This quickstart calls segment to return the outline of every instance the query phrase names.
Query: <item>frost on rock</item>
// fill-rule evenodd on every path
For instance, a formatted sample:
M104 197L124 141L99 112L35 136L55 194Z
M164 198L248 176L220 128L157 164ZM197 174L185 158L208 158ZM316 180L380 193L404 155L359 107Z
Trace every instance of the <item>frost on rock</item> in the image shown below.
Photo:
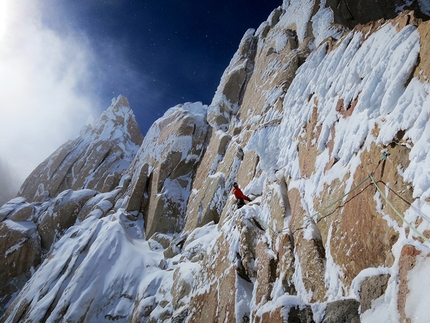
M48 160L45 174L53 180L37 185L37 200L22 197L12 200L0 209L2 229L16 233L17 241L10 241L7 232L2 237L7 257L18 256L26 243L18 237L41 239L37 246L51 243L51 249L38 268L23 270L31 278L21 291L3 302L8 308L3 320L94 322L316 322L421 322L430 316L423 287L428 286L430 243L429 117L430 113L428 43L430 23L417 20L412 12L405 12L392 20L381 20L347 31L344 3L362 20L360 5L373 4L369 1L343 2L333 8L325 1L292 1L283 2L256 31L247 31L224 74L210 107L198 103L187 103L171 108L151 127L139 148L131 154L115 187L102 192L97 188L64 189L52 198L51 193L59 160L67 161L70 156L58 150L59 159ZM121 137L115 120L124 122L129 115L123 99L119 97L102 117L83 132L114 141ZM252 201L239 209L231 192L234 181ZM62 185L75 182L68 177Z
M145 218L146 233L149 237L156 232L169 233L180 232L184 226L186 208L196 167L205 149L205 144L208 127L206 119L207 107L198 102L179 105L168 110L165 115L155 122L149 130L135 159L127 172L133 176L129 191L130 197L126 207L127 211L137 215L141 213Z
M91 125L87 125L76 139L68 142L62 146L43 162L33 171L23 184L18 194L30 201L42 201L48 197L53 197L67 189L77 190L86 188L104 192L112 190L118 185L123 171L128 167L135 155L143 139L133 113L125 97L120 96L113 100L111 106L102 114L100 118Z

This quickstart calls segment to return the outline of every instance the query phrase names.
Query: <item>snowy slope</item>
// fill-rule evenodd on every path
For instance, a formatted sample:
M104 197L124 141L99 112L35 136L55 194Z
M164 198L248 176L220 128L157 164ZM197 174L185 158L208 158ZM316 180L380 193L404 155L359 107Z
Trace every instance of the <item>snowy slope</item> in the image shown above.
M312 1L285 1L258 29L247 31L241 46L224 74L212 103L208 108L200 103L179 105L171 109L154 124L115 190L95 195L81 208L78 219L55 244L8 310L2 321L65 322L323 322L425 322L430 315L427 304L429 287L430 223L430 95L423 50L424 33L418 28L430 28L427 22L417 28L413 15L405 13L393 21L375 23L350 32L333 23L333 12L323 0L319 6ZM195 200L199 195L222 208L217 215L218 223L210 222L201 227L191 219L188 197ZM228 185L233 179L239 182L245 194L252 196L252 201L238 211ZM164 227L173 206L179 220L189 223L185 232L176 226ZM214 188L207 184L215 177L226 178L225 184ZM194 176L197 168L211 170L209 176ZM233 83L231 75L241 76L241 84ZM151 204L163 198L167 201L151 209ZM145 234L150 225L161 230ZM197 201L198 214L206 206ZM424 1L419 1L422 11L428 10ZM234 73L247 68L247 75ZM205 141L207 132L213 143ZM177 206L169 201L181 199ZM293 67L294 73L282 73ZM191 164L192 170L182 167Z

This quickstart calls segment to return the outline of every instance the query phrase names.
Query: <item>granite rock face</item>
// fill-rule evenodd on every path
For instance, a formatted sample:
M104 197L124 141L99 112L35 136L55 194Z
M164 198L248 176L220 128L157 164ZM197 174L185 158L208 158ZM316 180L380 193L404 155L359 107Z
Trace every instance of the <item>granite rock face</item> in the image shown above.
M39 235L37 233L37 229L35 224L30 222L24 223L19 223L9 220L5 220L0 223L0 236L2 241L0 249L0 283L0 303L2 307L10 302L15 294L21 289L23 285L31 276L31 271L35 269L41 262L42 249ZM0 314L4 312L2 310Z
M393 19L399 14L399 7L403 10L414 10L418 16L427 19L429 18L429 14L425 10L421 10L426 4L422 1L405 1L401 0L394 2L387 0L380 1L364 0L352 1L354 0L338 1L330 0L326 3L334 12L335 21L352 28L358 24L364 24L381 19Z
M39 183L34 178L25 185L20 196L0 208L3 229L20 221L31 224L23 234L31 238L32 255L20 271L3 278L7 289L12 278L28 272L29 266L40 266L20 293L4 301L4 322L48 320L78 322L113 321L128 322L371 322L385 314L386 321L417 321L418 315L430 313L425 307L414 303L420 292L416 286L430 288L422 276L430 267L430 226L425 213L430 209L430 181L427 176L430 145L430 108L428 54L429 22L420 20L430 13L422 1L408 1L418 12L396 12L405 8L403 1L364 1L317 2L284 1L257 30L247 30L223 76L211 104L187 103L173 107L150 128L140 147L119 174L86 178L56 177L48 162L38 167ZM239 210L230 191L235 181L252 200ZM60 149L54 159L57 170L69 162ZM4 251L8 255L28 254L26 249L12 248L12 241ZM96 172L99 164L91 163L88 168Z
M119 184L123 171L127 168L138 149L143 139L126 97L120 96L112 101L112 105L91 125L87 125L76 139L66 143L43 162L32 172L23 184L18 195L24 197L29 201L38 201L43 202L45 198L55 197L66 189L78 190L87 188L103 192L111 191Z
M127 177L122 178L123 172L128 166L136 153L143 138L125 97L119 96L94 124L84 128L78 138L63 145L32 172L23 185L17 197L4 204L0 209L1 230L0 245L4 248L0 251L1 267L0 286L1 290L0 303L0 315L8 303L13 299L43 260L53 244L59 240L70 227L90 217L103 218L113 208L124 188L131 180Z
M168 110L164 116L155 122L149 130L141 147L132 165L128 171L132 177L126 211L136 215L143 214L145 221L145 230L148 238L157 232L166 233L180 232L185 225L186 205L191 191L191 187L195 172L205 148L208 130L208 124L206 120L207 107L198 102L175 107Z

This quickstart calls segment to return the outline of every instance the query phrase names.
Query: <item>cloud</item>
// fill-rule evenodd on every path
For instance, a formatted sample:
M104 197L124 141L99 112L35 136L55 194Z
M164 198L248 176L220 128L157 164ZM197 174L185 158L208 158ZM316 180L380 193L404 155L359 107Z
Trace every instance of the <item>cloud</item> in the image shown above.
M14 187L9 184L14 182L10 172L10 170L7 164L3 162L3 161L0 156L0 176L2 187L1 185L0 196L0 206L2 205L12 198L17 193Z
M4 177L0 177L0 189L3 193L13 187L16 192L21 183L35 167L66 141L75 137L91 114L100 115L99 99L96 93L93 71L91 67L96 60L88 41L83 34L71 32L60 33L49 28L46 20L43 20L40 2L35 0L2 0L0 6L0 88L0 158L3 164L1 168L10 170L12 182Z

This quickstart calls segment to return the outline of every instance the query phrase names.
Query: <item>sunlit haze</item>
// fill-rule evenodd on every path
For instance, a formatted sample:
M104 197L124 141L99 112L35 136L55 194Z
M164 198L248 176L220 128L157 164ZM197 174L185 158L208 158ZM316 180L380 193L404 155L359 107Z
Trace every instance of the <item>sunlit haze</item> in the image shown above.
M60 36L43 25L37 1L25 0L2 0L0 7L0 125L0 170L10 174L0 174L0 190L2 194L12 191L16 193L21 183L35 167L66 141L76 136L90 114L99 114L96 98L91 97L91 78L89 67L93 59L90 49L84 38L79 39L72 34ZM15 179L14 183L4 182L8 177Z
M0 40L4 37L6 29L7 23L6 18L7 20L7 3L6 1L2 1L0 4Z
M134 2L117 1L0 0L0 205L15 194L22 182L34 168L65 142L76 137L90 115L99 116L102 111L108 108L113 98L121 94L127 96L143 135L157 118L162 116L167 109L180 103L201 101L205 104L210 104L222 74L236 51L241 39L248 28L257 28L268 16L273 9L282 4L282 0L240 0L232 2L172 1L167 5L160 1L143 0ZM14 183L10 183L6 178L14 178Z

